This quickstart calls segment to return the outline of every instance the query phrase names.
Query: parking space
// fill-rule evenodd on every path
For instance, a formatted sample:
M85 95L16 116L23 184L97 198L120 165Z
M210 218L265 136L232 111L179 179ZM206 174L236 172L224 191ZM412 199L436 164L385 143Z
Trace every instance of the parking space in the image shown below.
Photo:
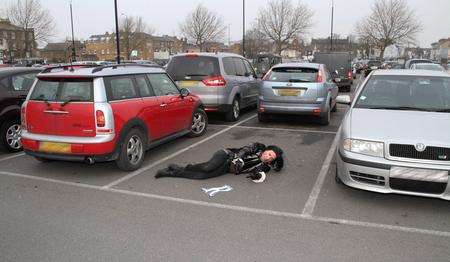
M200 145L141 174L128 181L118 184L117 188L159 195L188 199L210 201L225 204L297 213L301 212L319 171L328 151L334 136L330 134L313 133L278 130L250 130L236 127L212 140ZM205 180L197 181L167 178L155 180L154 176L157 170L166 166L170 163L184 165L208 160L214 152L224 147L238 147L256 141L268 144L276 144L285 150L285 167L280 173L270 172L266 183L255 184L243 175L239 176L231 175ZM222 186L228 184L234 188L233 192L220 194L210 200L201 190L202 187L213 187Z
M21 174L48 178L93 185L105 185L122 177L127 175L127 173L119 170L113 162L107 163L97 163L93 165L88 165L84 163L64 162L57 161L45 163L39 162L32 157L22 154L16 154L16 156L10 156L10 159L0 162L0 171L4 171ZM183 137L148 151L144 162L144 166L148 165L155 161L189 146L214 134L221 131L223 127L210 126L205 136L194 138Z
M334 179L335 169L335 162L333 162L321 191L314 213L314 215L320 216L337 218L399 226L419 228L446 231L450 231L450 206L448 201L420 197L416 197L392 194L382 194L353 189L344 185L340 185L336 184Z

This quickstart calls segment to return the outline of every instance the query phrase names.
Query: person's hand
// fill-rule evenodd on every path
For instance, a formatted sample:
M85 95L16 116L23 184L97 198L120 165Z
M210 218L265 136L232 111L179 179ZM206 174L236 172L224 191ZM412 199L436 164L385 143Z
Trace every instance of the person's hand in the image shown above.
M256 172L252 174L246 177L249 178L254 182L257 183L261 183L265 181L266 177L266 176L265 172Z
M244 161L240 158L236 158L231 162L234 164L235 168L235 173L236 175L239 174L242 169L244 165Z

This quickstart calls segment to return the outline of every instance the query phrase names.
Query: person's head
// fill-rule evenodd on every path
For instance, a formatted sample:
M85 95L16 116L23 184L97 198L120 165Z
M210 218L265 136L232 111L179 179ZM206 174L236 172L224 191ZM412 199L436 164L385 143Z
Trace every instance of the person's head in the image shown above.
M262 162L266 163L272 166L274 166L273 167L275 171L280 171L283 167L284 166L283 153L282 149L276 146L268 146L261 154L260 158Z

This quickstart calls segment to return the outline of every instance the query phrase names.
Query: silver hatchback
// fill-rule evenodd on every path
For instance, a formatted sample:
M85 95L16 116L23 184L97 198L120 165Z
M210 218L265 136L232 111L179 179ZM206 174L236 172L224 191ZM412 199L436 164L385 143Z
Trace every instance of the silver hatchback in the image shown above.
M339 146L337 152L337 167L336 180L354 188L383 193L397 193L438 198L450 200L450 187L449 183L450 159L450 76L443 72L412 70L377 70L372 73L361 86L356 93L350 109L343 120ZM339 96L338 103L350 103L350 96Z
M259 121L264 122L268 121L270 115L279 114L311 115L319 117L321 124L328 125L330 121L332 111L336 111L336 98L338 94L338 88L331 76L325 65L313 63L285 63L274 66L266 75L263 80L263 84L260 91L258 107L258 115Z

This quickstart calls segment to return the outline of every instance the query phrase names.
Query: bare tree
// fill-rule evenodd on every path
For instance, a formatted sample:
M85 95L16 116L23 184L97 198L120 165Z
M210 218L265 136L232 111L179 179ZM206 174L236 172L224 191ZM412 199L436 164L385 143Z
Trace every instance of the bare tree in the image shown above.
M312 26L312 22L313 12L307 5L300 2L296 5L293 4L291 0L271 0L268 4L266 8L261 8L256 19L258 30L274 42L277 53L281 54L282 51L286 49L291 41L306 33Z
M203 51L205 42L207 42L220 40L223 36L226 29L222 17L218 16L215 12L210 11L206 8L200 4L187 16L184 22L180 24L180 30L185 37L192 41Z
M49 10L45 9L41 6L40 0L15 0L6 10L6 14L10 21L17 26L23 28L25 35L25 50L29 50L31 46L33 46L35 41L39 44L43 44L47 42L49 38L53 36L55 32L55 24L54 19L50 14ZM27 31L31 30L31 28L34 32L34 39L31 39Z
M256 28L252 28L246 32L246 36L245 37L246 41L245 50L246 57L251 58L256 58L258 54L262 53L263 52L270 52L272 49L272 41L269 39L262 33Z
M356 30L360 38L364 39L369 43L381 49L380 58L383 58L386 47L395 44L406 44L415 42L416 36L422 29L421 23L413 10L407 4L406 0L377 0L372 7L372 13L359 22L356 27Z
M133 50L142 50L147 47L145 46L151 36L154 32L153 28L148 26L143 20L142 17L128 17L128 16L120 21L120 37L122 52L125 52L126 57L127 61L131 59L131 55Z

